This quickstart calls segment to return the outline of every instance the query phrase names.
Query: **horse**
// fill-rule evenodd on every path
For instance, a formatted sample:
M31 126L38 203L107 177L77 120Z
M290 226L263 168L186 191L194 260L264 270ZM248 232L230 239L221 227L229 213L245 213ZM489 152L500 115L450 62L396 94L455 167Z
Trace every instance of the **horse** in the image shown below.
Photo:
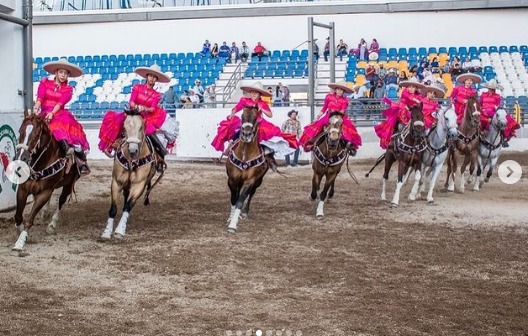
M492 119L489 131L484 135L481 134L478 148L477 165L477 172L473 188L474 191L478 191L480 187L480 178L483 170L489 165L489 168L484 181L488 183L501 152L504 139L502 131L507 127L507 119L506 121L507 112L503 109L498 109Z
M439 109L436 117L438 121L435 126L431 129L427 137L427 149L423 154L422 158L421 179L415 183L409 196L410 200L416 200L416 193L420 194L424 186L424 177L430 176L428 189L427 200L427 204L434 204L433 193L435 184L448 153L449 142L455 139L458 135L457 128L457 116L453 108Z
M464 114L464 118L458 128L458 135L454 145L449 147L447 161L447 177L445 185L448 192L454 192L455 188L455 175L457 168L457 163L456 150L465 157L460 169L461 180L459 189L460 193L464 193L465 189L465 171L468 164L470 164L469 171L470 177L473 175L477 159L477 149L479 143L480 121L480 105L476 95L468 97Z
M239 218L247 218L249 211L251 201L257 189L262 183L264 177L270 167L263 151L258 142L257 136L259 127L257 115L258 107L254 106L250 107L245 106L243 110L239 137L230 148L226 162L226 170L228 178L228 184L231 194L231 211L228 220L229 224L227 230L230 233L236 233Z
M312 188L310 196L311 200L315 202L323 176L325 177L325 184L319 196L319 200L316 211L316 219L324 219L324 202L331 199L334 194L334 188L335 180L341 169L343 164L348 157L348 149L345 142L341 138L343 121L341 113L331 111L328 124L320 135L314 140L312 167L313 172L312 183Z
M156 159L153 147L147 140L145 133L145 127L143 118L137 109L125 109L126 117L124 123L125 136L120 146L115 152L112 174L111 189L111 203L108 220L105 228L101 236L103 240L111 239L113 231L115 239L120 239L125 238L127 222L131 211L138 199L145 193L144 204L146 206L150 205L149 196L151 191L164 175L163 171L154 183L151 182L156 172ZM114 231L114 222L117 212L117 201L122 190L124 198L124 203L123 212L120 220Z
M410 108L411 118L410 122L404 127L402 131L394 135L384 155L385 163L381 196L381 200L386 201L386 186L390 170L394 162L398 161L398 177L395 192L391 204L392 207L397 207L399 203L400 190L404 182L404 178L411 167L416 173L415 180L419 181L421 178L421 171L422 155L427 146L425 135L425 125L423 121L422 104L419 104Z
M18 238L12 250L17 251L22 251L27 241L30 229L34 223L34 219L44 205L48 203L55 189L62 188L58 201L58 205L45 231L49 234L56 234L57 226L60 216L60 212L64 204L74 190L75 182L80 178L80 174L75 164L75 160L71 154L64 158L59 144L55 139L43 118L29 113L26 108L24 112L24 119L20 127L15 160L19 160L27 164L30 169L28 179L19 185L16 195L16 201L15 226L19 234ZM28 218L24 223L23 213L27 203L28 195L33 195L34 201Z

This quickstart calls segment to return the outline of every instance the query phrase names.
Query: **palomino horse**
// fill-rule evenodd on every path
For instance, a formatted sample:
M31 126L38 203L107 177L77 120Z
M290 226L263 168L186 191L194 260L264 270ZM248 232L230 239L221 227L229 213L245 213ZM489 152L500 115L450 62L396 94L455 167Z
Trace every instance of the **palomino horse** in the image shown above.
M110 239L113 231L114 237L119 239L125 237L127 222L131 211L139 197L145 192L145 197L144 204L149 206L149 195L151 191L163 176L162 172L154 184L151 183L156 171L156 160L153 148L146 140L144 122L142 117L137 110L127 110L124 111L127 115L124 123L125 137L120 147L116 151L112 173L111 192L111 205L106 226L101 236L102 239ZM117 213L117 201L122 190L124 197L123 215L114 231L114 220Z
M456 149L465 158L460 169L460 186L459 191L464 194L465 188L465 171L468 164L470 164L469 170L470 178L474 173L477 157L477 149L479 142L480 120L480 105L475 94L474 96L468 97L462 122L458 128L458 136L454 146L450 146L447 159L447 177L445 186L449 192L454 192L455 188L455 175L457 168L457 164Z
M231 192L231 211L228 220L228 232L236 233L239 217L247 218L249 211L251 200L257 189L261 184L265 175L269 168L268 163L257 139L258 130L257 107L244 107L241 121L241 125L239 139L231 146L226 163L226 169L228 177L228 185Z
M457 116L453 108L445 109L440 109L436 116L438 121L436 125L431 129L428 135L427 149L423 154L422 158L421 179L415 183L409 196L410 200L416 200L416 190L419 195L424 187L424 177L429 176L429 181L427 199L428 204L434 203L433 193L436 182L440 172L448 153L449 141L453 140L458 136L457 127Z
M329 124L325 127L323 132L318 136L314 142L313 153L314 159L312 164L313 174L312 181L311 200L316 200L317 196L323 176L325 177L325 182L324 187L319 196L319 201L316 211L316 219L324 219L324 202L332 198L334 194L334 188L335 180L340 171L343 164L348 156L348 149L344 141L341 140L342 126L343 122L341 113L337 112L332 112L329 118Z
M54 213L51 221L48 225L46 230L48 234L55 234L62 207L74 189L74 184L81 177L75 165L73 155L63 158L58 142L53 137L46 123L41 117L29 114L25 109L24 119L20 128L20 136L15 159L25 162L30 168L29 179L18 186L17 195L17 203L15 217L15 224L20 236L12 249L16 251L22 251L27 241L29 229L33 226L34 220L37 214L50 199L54 190L62 187L62 191L59 197L58 207ZM27 203L28 195L34 195L34 202L28 219L23 224L23 212Z
M390 170L394 162L398 161L398 177L396 187L393 198L391 202L391 206L396 207L399 203L400 192L401 188L404 183L404 177L411 167L416 173L415 179L419 181L421 178L421 169L422 155L427 146L425 138L425 133L422 110L422 104L410 108L411 116L411 120L400 133L394 135L385 154L385 165L382 188L381 199L386 201L386 186Z
M477 162L478 164L476 177L474 183L473 190L478 191L480 187L480 178L482 173L489 164L489 168L484 181L488 182L491 176L502 149L503 138L502 131L506 128L507 122L506 118L507 112L503 109L498 109L491 121L490 129L485 136L481 135L478 150Z

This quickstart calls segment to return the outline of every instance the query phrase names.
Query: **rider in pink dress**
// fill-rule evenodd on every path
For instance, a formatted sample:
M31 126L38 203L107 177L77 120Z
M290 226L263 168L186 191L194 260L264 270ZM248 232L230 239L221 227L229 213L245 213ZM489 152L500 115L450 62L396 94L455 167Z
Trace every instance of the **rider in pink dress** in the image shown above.
M314 141L328 123L329 119L331 113L337 112L341 114L343 119L342 132L342 138L349 143L349 150L351 155L355 155L358 149L362 144L361 138L355 126L346 113L349 103L349 99L343 95L345 93L343 92L352 93L352 89L347 86L344 82L341 83L331 83L327 85L335 91L326 95L323 106L315 121L304 128L304 131L299 141L305 151L311 151L314 145Z
M489 130L491 120L494 116L496 112L501 106L501 96L496 92L496 88L502 90L501 86L497 84L496 80L493 79L483 85L488 91L483 93L480 98L481 110L481 128L484 130ZM504 137L505 137L503 145L504 147L508 147L508 141L515 135L515 131L521 127L509 113L506 117L507 125L503 132Z
M440 104L434 99L440 99L444 97L445 91L438 87L434 85L430 85L424 87L423 91L425 95L422 100L423 106L422 110L425 127L428 131L437 121L437 119L434 114L439 108Z
M86 161L86 154L91 150L82 126L65 106L72 99L73 89L68 83L68 77L80 77L83 73L80 67L70 63L67 60L51 61L43 65L44 70L51 74L55 75L54 79L43 78L40 83L37 92L37 98L35 103L33 113L43 118L48 122L48 126L53 136L59 143L61 150L63 156L74 153L82 162L79 167L80 175L87 175L90 171Z
M262 96L268 97L272 95L265 89L259 81L251 85L241 86L242 90L250 95L249 97L242 97L237 104L232 110L230 115L220 123L217 133L211 144L217 151L224 152L226 142L233 140L238 130L240 129L241 119L234 114L240 111L245 107L258 106L258 125L259 123L257 138L259 143L265 147L265 154L271 157L275 153L281 156L285 156L291 154L299 147L295 135L283 133L280 128L263 118L262 113L268 117L272 117L272 113L268 104L262 98Z
M454 88L450 96L455 108L455 111L457 115L457 123L459 124L463 121L467 100L468 97L476 95L477 91L471 86L474 84L479 83L483 80L481 77L475 74L471 73L465 73L457 76L456 81L463 84Z
M410 112L410 108L421 103L423 98L419 90L424 90L424 85L419 82L414 76L411 80L401 81L399 85L404 88L401 95L399 103L392 103L389 99L383 100L391 106L382 113L387 119L374 127L376 133L380 139L380 148L387 149L398 123L405 124L409 122L411 117Z
M145 133L151 141L156 151L162 160L167 153L165 147L156 135L156 132L161 128L167 117L167 112L159 106L162 97L161 94L154 89L155 82L166 83L170 82L170 78L162 72L158 65L154 65L150 67L137 67L134 72L147 80L144 84L138 84L134 85L129 102L131 108L136 108L140 111L145 123ZM114 144L122 133L126 114L121 112L109 111L104 115L99 135L100 140L99 149L112 158L115 144ZM164 166L163 162L158 162L157 168L158 172L163 171Z

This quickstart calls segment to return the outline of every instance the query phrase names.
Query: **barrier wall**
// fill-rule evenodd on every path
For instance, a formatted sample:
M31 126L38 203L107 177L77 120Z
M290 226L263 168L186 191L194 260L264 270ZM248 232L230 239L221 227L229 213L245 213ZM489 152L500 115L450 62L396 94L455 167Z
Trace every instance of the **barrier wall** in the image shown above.
M16 203L15 199L16 193L16 184L11 183L7 178L6 173L7 166L8 166L15 156L18 132L22 119L22 113L1 113L0 116L0 211L6 209L13 207Z

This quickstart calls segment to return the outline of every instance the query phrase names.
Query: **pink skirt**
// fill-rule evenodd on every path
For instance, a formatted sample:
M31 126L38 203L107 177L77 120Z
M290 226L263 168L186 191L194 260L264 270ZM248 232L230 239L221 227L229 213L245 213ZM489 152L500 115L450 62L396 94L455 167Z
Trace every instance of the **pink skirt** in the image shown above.
M64 109L55 113L48 126L54 138L58 141L64 140L71 146L79 145L83 151L89 151L90 147L86 135L82 126L68 110ZM47 112L41 110L40 116L45 117Z
M319 135L323 129L329 122L329 113L326 113L325 115L316 121L304 127L303 133L299 141L299 143L305 151L310 151L313 144L309 142ZM347 115L343 115L342 138L346 141L351 143L357 148L362 145L362 141L360 136L355 126L352 122Z

